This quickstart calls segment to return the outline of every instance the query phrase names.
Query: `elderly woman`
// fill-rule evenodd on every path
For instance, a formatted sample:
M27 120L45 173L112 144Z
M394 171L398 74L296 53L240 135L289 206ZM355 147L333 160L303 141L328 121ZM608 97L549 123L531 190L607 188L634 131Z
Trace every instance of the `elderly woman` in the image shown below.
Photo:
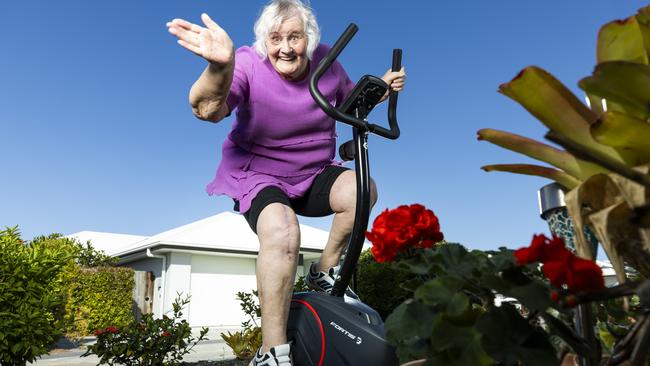
M262 314L263 345L253 360L251 365L290 365L290 349L286 337L286 325L300 247L300 231L296 215L319 217L334 214L331 230L324 250L318 263L312 264L307 279L308 285L315 290L330 291L354 221L356 198L355 172L343 167L334 159L336 142L335 121L322 112L313 100L308 89L308 79L329 48L320 43L320 31L313 12L299 0L274 0L264 7L254 27L256 39L252 47L243 46L234 51L233 44L227 33L206 14L201 14L204 27L179 19L167 23L169 32L178 38L178 44L208 61L207 67L191 88L189 99L194 114L200 119L216 123L236 110L236 117L229 135L223 144L221 161L214 179L207 187L208 194L225 194L234 200L236 210L242 213L259 239L260 248L256 266L257 282ZM340 64L336 62L320 81L319 88L332 103L341 104L354 85ZM388 72L382 77L393 90L400 91L404 87L405 72ZM371 205L376 202L377 196L375 184L371 181ZM357 296L348 290L347 296Z

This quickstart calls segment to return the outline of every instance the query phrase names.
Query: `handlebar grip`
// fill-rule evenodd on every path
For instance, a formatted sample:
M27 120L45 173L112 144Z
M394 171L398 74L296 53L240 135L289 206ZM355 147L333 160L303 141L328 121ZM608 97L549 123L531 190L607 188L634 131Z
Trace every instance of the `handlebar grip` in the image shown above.
M339 55L358 31L358 27L352 22L346 29L329 51L325 58L328 65L332 63L336 59L337 59Z
M397 70L398 72L401 68L402 49L394 49L393 52L392 67L392 71L396 72Z
M398 98L398 93L390 88L389 95L388 117L390 129L388 138L394 139L398 138L400 134L400 130L398 126L396 115L396 110ZM401 69L402 49L393 49L392 67L392 71L396 72Z

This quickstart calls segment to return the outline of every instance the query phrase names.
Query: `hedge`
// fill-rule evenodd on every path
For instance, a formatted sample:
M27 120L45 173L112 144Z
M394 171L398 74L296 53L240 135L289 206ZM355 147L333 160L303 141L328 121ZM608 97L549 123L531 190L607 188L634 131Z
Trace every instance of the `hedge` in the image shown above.
M394 309L404 301L412 296L412 293L402 288L401 284L415 276L407 272L398 270L393 268L390 263L377 263L369 249L361 253L358 265L357 274L357 287L355 291L362 301L377 311L384 320Z
M69 278L68 292L69 296L66 306L66 312L69 322L68 335L73 337L91 334L94 330L111 326L120 327L128 325L134 318L132 304L132 293L134 286L134 269L123 267L105 267L83 268L76 267L76 270L66 274Z

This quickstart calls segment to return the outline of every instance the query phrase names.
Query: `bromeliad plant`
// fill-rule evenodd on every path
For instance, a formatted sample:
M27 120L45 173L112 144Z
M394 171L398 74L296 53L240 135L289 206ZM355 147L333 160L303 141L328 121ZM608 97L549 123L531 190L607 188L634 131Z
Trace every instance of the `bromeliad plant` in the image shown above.
M225 333L221 333L221 337L232 350L238 360L248 360L252 359L255 353L262 344L262 335L258 320L261 316L261 312L259 303L257 290L253 290L250 292L238 292L236 296L240 303L242 311L247 315L247 319L241 324L242 330L233 333L229 332Z
M205 339L209 328L203 327L197 339L192 334L192 330L188 322L182 318L182 310L189 302L189 297L182 298L179 294L172 305L174 314L171 318L166 315L159 319L155 319L152 314L145 314L139 322L134 322L128 326L123 328L112 326L96 330L94 334L97 338L96 343L89 347L82 357L94 354L100 358L99 364L137 366L180 365L184 355L188 354L197 343Z
M562 146L563 150L511 133L489 129L478 130L479 138L550 164L554 167L520 164L504 164L483 166L485 171L501 171L542 176L554 180L566 188L565 199L568 213L573 221L577 253L584 258L594 258L595 254L584 235L587 225L592 228L612 263L621 286L615 298L636 293L640 295L642 309L632 325L623 325L623 337L614 342L610 364L620 364L627 360L634 365L643 364L650 344L650 311L646 294L650 285L650 204L650 7L641 8L635 16L609 23L602 27L598 36L597 64L591 76L581 79L579 86L586 94L587 106L583 103L547 71L534 66L524 69L511 81L500 86L499 91L516 101L549 128L546 138ZM592 326L591 307L581 306L578 312L580 335L594 347L599 344ZM645 283L627 283L626 264L636 269ZM601 355L597 353L589 358L582 358L581 363L595 365ZM601 320L598 325L600 331L605 323ZM607 337L600 336L604 344Z
M565 187L567 208L575 226L577 253L586 258L593 258L594 254L584 235L584 226L591 226L611 261L620 283L625 281L625 262L637 269L645 279L650 277L650 46L650 7L644 7L635 16L609 23L602 27L598 35L597 64L592 75L582 79L578 85L586 94L587 106L548 72L536 66L525 68L511 81L500 86L499 91L519 103L550 130L546 138L562 146L565 151L525 137L498 130L484 129L478 131L478 138L547 163L553 167L524 164L500 164L483 166L485 171L502 171L546 177Z
M442 235L436 215L421 205L416 204L385 211L377 217L370 232L366 235L373 245L373 253L377 261L392 263L394 267L416 275L402 286L412 292L412 297L396 308L386 321L387 338L396 347L400 362L419 360L428 365L559 365L569 352L591 359L602 352L593 343L574 332L572 322L574 309L577 305L591 303L605 318L604 334L613 337L620 336L619 332L610 330L620 325L634 313L622 311L607 312L612 297L633 293L629 284L605 289L601 270L595 262L578 257L564 246L562 239L554 237L550 239L542 235L534 236L530 246L514 251L504 248L494 251L468 250L459 244L451 243L441 244ZM647 294L635 303L634 311L649 307L650 301ZM640 357L645 358L648 349L641 348ZM604 344L606 354L611 355L607 348L610 344Z
M252 359L255 353L262 345L262 333L260 325L258 322L261 316L258 293L255 289L250 292L238 292L236 296L240 303L240 307L247 317L247 319L241 323L241 331L234 332L220 333L221 337L232 350L238 360L248 360ZM299 276L294 285L293 292L299 292L308 290L303 276Z

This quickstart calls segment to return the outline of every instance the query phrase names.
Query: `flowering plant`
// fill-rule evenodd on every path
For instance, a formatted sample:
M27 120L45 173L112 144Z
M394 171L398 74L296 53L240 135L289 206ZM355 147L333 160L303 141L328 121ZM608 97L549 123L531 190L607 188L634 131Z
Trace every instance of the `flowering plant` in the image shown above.
M468 250L460 244L433 245L444 238L434 213L420 205L410 205L384 211L375 221L367 236L373 245L373 253L377 261L391 262L394 267L418 275L412 280L402 284L405 289L412 291L412 297L396 308L386 320L386 334L389 341L395 346L401 363L422 358L432 365L559 365L569 352L590 360L594 365L613 359L617 352L614 341L607 343L605 338L615 339L635 330L629 319L648 311L650 301L642 297L628 311L614 298L643 292L637 282L605 289L601 270L594 262L578 257L566 248L561 238L536 235L529 246L514 251L504 248L494 251ZM599 335L586 338L574 332L575 305L592 306L598 315ZM600 348L610 357L602 359Z
M405 252L413 248L430 248L436 243L442 241L444 237L440 229L439 220L432 211L419 204L413 204L409 206L403 205L391 210L387 209L378 216L374 221L372 230L365 235L373 244L371 251L378 262L385 262L394 260L397 254L401 252Z
M99 364L136 366L147 365L180 365L183 356L188 353L200 341L207 339L208 328L203 327L198 338L192 336L192 331L188 322L182 318L182 308L189 303L189 297L181 299L180 294L173 303L173 314L171 318L165 315L159 319L154 319L152 314L145 314L139 322L134 322L126 328L111 326L101 329L95 330L94 334L97 338L97 342L89 347L87 351L82 356L94 354L100 358Z

